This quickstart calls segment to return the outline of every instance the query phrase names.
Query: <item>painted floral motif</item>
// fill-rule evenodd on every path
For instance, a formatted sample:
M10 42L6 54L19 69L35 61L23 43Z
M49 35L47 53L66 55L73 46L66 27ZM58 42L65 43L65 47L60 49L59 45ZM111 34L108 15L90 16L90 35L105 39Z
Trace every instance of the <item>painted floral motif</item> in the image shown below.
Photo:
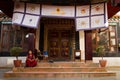
M80 24L83 26L87 25L86 24L85 20L84 22L83 20Z
M58 53L57 42L56 41L52 41L50 46L51 46L50 52L51 56L52 57L56 57Z
M101 7L97 6L95 7L96 11L99 11L101 9L99 8Z
M32 12L33 11L35 10L35 6L31 6L30 8Z
M92 5L91 8L91 14L94 15L104 14L104 4L94 4L96 5Z
M94 21L96 22L94 23L99 24L100 22L100 20L98 19Z
M83 8L81 11L82 14L85 14L86 12L87 11Z
M59 14L64 15L66 13L64 11L59 8L56 8L56 11L53 11L52 14Z
M55 10L58 12L60 12L60 9L58 8Z

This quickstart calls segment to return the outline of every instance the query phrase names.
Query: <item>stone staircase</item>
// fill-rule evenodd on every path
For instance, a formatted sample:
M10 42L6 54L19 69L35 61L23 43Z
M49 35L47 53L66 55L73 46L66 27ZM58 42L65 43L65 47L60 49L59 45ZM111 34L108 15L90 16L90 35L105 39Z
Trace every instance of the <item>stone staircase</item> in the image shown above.
M12 71L7 72L3 75L6 77L35 77L46 78L50 78L55 77L53 78L61 77L59 78L72 77L96 77L111 76L116 76L116 73L112 72L107 72L106 68L102 68L98 66L100 65L98 63L86 62L88 63L80 62L55 62L51 63L47 62L41 62L35 67L14 67Z

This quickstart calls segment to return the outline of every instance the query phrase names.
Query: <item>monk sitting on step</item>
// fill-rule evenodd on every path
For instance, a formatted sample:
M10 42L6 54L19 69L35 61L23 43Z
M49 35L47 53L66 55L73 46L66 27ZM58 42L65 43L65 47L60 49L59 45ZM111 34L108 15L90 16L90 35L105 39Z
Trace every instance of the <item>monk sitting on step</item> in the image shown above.
M35 57L33 53L32 54L32 50L29 50L28 53L26 60L26 67L35 67L37 64L37 60L36 62Z

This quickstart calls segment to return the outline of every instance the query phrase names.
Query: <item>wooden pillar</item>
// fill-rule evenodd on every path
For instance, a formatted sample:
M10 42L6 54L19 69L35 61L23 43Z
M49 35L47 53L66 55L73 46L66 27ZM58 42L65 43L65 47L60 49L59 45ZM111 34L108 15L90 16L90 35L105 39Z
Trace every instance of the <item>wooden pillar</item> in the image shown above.
M29 33L28 36L28 50L30 50L34 51L35 47L35 35L33 33Z
M38 27L36 30L35 43L35 47L38 51L39 50L39 46L40 36L40 23Z
M44 50L44 23L40 23L40 30L39 35L40 33L39 38L40 38L39 41L39 50L42 51Z
M88 60L92 60L93 55L92 50L92 31L90 29L89 31L85 31L85 59Z

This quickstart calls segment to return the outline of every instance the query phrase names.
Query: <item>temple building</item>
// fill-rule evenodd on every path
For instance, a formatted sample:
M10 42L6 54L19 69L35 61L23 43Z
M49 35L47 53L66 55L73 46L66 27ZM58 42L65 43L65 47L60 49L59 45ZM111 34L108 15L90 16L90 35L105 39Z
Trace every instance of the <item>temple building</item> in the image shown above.
M120 56L120 15L115 14L120 10L120 6L119 2L112 0L51 0L53 1L45 0L4 0L6 1L2 0L0 2L0 8L2 12L0 14L0 41L0 55L3 56L10 56L9 51L13 46L19 46L23 48L23 53L21 53L21 56L26 56L26 52L30 49L36 49L41 51L42 52L47 51L48 55L48 59L58 61L73 61L75 57L75 56L74 52L79 50L81 52L80 55L81 55L80 60L83 61L89 60L93 60L93 57L98 57L98 56L95 52L96 47L100 44L105 45L106 49L107 52L106 52L105 56L109 57ZM105 2L107 3L107 7L108 17L107 19L109 24L107 27L99 28L95 28L89 27L92 29L78 29L77 31L76 25L77 19L71 17L68 13L67 17L62 16L62 17L57 16L53 16L59 14L64 14L64 11L63 11L59 8L56 9L56 12L53 12L54 15L48 17L47 11L43 16L41 16L44 12L44 11L39 14L41 15L35 14L35 15L40 17L37 27L38 28L33 28L28 26L26 27L25 21L27 21L28 20L23 20L22 25L12 24L13 16L16 13L27 14L31 15L32 14L26 11L26 13L20 12L14 10L14 6L15 2L19 2L27 4L28 3L41 4L45 5L44 8L47 5L54 6L61 6L66 8L66 6L72 6L76 5L80 6L94 4ZM8 5L9 3L10 9L4 5ZM77 13L75 16L76 18L84 18L82 17L77 17ZM30 38L28 38L32 35L34 35L34 37ZM86 23L82 23L83 26ZM71 16L72 12L72 11L70 13ZM83 9L83 13L85 12ZM46 9L50 7L45 8ZM99 10L99 8L96 9ZM112 12L110 11L113 10Z

